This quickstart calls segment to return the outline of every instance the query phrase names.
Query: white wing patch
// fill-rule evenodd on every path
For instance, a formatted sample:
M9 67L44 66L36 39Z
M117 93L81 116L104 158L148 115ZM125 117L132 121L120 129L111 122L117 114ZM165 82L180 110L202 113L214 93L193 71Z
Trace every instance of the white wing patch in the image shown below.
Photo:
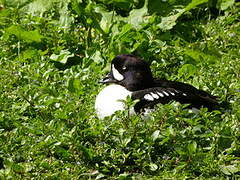
M149 101L153 101L154 99L155 98L151 95L149 94L145 94L147 95L144 95L144 99L145 99Z
M157 92L158 95L162 97L164 97L164 94L163 94L159 92Z
M150 92L144 95L144 99L148 101L152 101L156 100L160 98L165 98L163 97L169 96L170 99L172 97L174 100L174 97L171 96L176 96L175 97L181 94L183 96L187 96L187 94L186 94L174 89L163 89L165 90L154 91L153 89L153 92Z
M161 91L167 96L169 96L169 94L165 91Z
M112 66L112 71L114 79L119 80L117 81L122 81L124 79L123 75L119 73L119 72L114 66L113 64Z
M151 96L156 99L159 99L159 96L157 94L153 93L151 93Z

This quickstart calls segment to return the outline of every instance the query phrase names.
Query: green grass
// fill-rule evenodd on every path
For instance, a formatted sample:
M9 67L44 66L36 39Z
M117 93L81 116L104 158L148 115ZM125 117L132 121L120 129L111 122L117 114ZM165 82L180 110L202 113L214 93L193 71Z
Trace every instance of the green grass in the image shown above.
M133 179L240 179L240 43L240 5L231 0L221 1L214 5L213 1L195 1L177 2L173 1L161 2L159 6L151 1L144 5L144 1L87 1L87 3L75 0L67 2L57 0L47 3L42 0L35 1L1 1L0 22L0 179ZM158 106L157 110L151 114L151 118L146 119L136 115L129 117L127 111L117 113L113 116L102 120L97 118L94 108L94 99L103 86L97 82L109 71L109 64L114 56L123 53L131 53L142 57L150 63L155 76L189 83L219 97L219 102L227 104L223 109L210 112L203 108L197 115L175 102ZM211 8L216 8L216 15Z

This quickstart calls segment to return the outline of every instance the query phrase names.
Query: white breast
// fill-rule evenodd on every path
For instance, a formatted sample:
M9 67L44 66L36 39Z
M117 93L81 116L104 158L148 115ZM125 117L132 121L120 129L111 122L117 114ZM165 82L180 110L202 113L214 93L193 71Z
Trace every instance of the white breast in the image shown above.
M102 119L103 118L111 115L115 112L119 110L124 110L124 103L119 100L126 100L127 96L131 96L132 93L123 87L119 85L114 85L114 84L106 87L97 95L95 103L95 107L98 117Z

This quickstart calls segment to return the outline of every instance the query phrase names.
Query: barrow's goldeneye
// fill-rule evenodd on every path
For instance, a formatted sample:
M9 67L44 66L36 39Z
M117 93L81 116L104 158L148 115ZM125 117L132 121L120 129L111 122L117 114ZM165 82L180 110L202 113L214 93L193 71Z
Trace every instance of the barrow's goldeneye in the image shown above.
M126 100L126 97L129 96L134 100L138 99L139 101L135 104L134 108L135 112L140 112L146 108L151 108L158 103L165 104L171 101L177 101L184 104L189 104L188 108L196 108L207 107L210 111L218 107L217 97L211 95L203 90L199 90L192 86L181 82L172 81L161 79L153 78L149 64L140 58L133 55L128 55L125 54L116 56L112 61L110 73L104 78L101 82L105 84L111 84L106 87L98 94L96 98L95 107L98 117L101 118L112 115L115 111L124 109L124 103L120 100Z

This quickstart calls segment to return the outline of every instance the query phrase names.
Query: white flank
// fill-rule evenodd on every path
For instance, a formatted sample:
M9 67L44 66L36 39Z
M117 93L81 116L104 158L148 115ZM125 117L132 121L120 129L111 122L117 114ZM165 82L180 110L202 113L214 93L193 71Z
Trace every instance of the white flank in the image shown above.
M119 73L119 72L114 66L113 64L112 66L112 71L114 78L115 79L119 81L122 81L124 79L123 75Z
M151 94L147 94L144 96L144 100L145 99L149 101L153 101L154 100L153 96L149 95Z
M124 104L123 102L120 102L120 100L126 100L127 96L131 96L132 93L123 87L119 85L118 85L113 84L106 87L98 94L96 98L95 105L96 112L99 118L102 119L107 116L111 116L115 112L119 110L123 110L125 109Z

